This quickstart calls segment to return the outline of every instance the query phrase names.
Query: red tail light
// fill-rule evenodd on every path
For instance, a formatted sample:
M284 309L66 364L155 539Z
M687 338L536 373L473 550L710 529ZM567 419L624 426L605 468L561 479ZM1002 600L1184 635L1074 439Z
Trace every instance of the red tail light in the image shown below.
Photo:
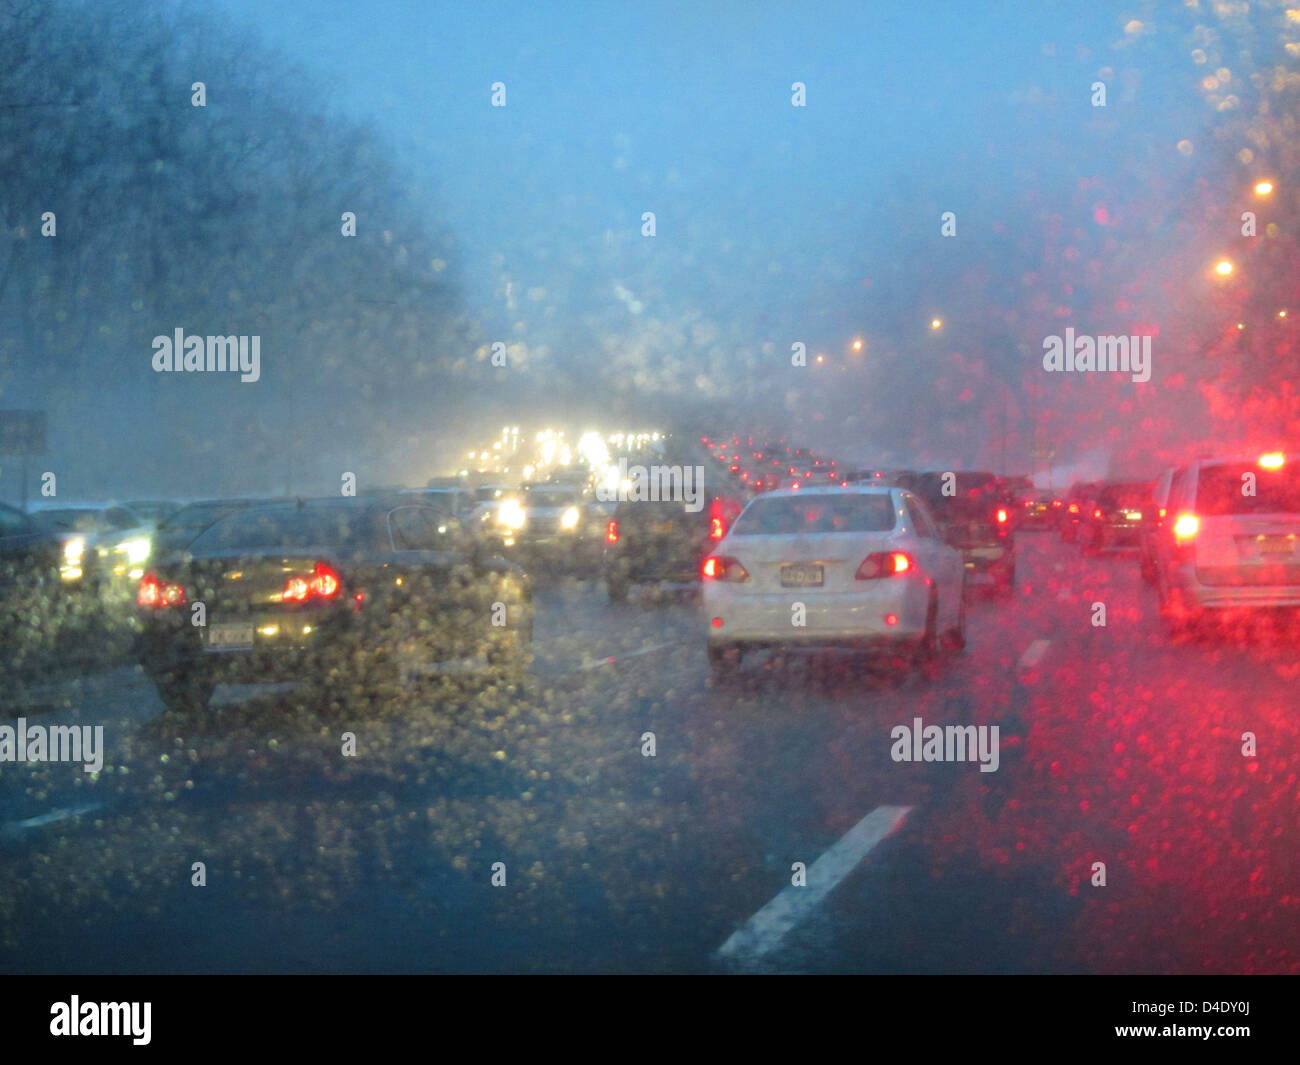
M341 588L340 577L326 562L317 562L311 575L294 575L287 578L282 594L282 600L303 602L313 599L331 599L339 595Z
M1093 514L1094 519L1101 519L1103 515L1101 509L1094 509Z
M709 539L715 542L719 541L725 537L727 526L727 505L721 497L714 497L710 500L709 511L710 520L709 527ZM761 478L756 484L761 491L765 486L765 478Z
M996 511L996 522L999 524L1005 524L1008 520L1008 511L1003 507L999 507Z
M1068 511L1070 514L1077 515L1080 511L1078 503L1071 502L1068 506Z
M615 544L619 542L619 529L617 519L610 519L607 523L605 537L607 543L611 544Z
M749 575L742 565L734 558L717 556L709 556L704 562L701 568L702 577L706 580L720 580L732 582L742 582L749 579Z
M187 604L187 599L183 585L170 583L159 578L151 571L141 579L137 594L137 605L144 607L159 608Z
M1199 519L1195 514L1179 514L1174 524L1175 538L1179 544L1184 544L1194 539L1199 531Z
M855 572L855 579L862 580L880 578L910 572L915 564L908 554L901 552L879 552L866 557Z

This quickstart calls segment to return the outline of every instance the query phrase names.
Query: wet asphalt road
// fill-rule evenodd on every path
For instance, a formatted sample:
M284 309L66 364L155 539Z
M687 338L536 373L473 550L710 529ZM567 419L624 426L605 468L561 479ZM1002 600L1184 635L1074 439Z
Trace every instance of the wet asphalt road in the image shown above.
M352 707L305 706L292 687L225 689L207 715L183 719L164 712L151 685L129 665L53 681L3 710L5 722L103 724L106 768L93 776L71 765L0 764L0 972L748 971L752 972L1300 972L1300 902L1296 634L1272 627L1180 644L1165 637L1131 551L1086 558L1048 533L1021 533L1017 596L1005 601L972 587L966 653L902 672L850 655L753 656L729 683L710 682L697 599L688 591L644 592L611 606L598 584L564 581L540 592L532 675L516 684L460 677ZM922 722L999 727L999 769L983 774L975 763L893 761L891 728ZM806 888L791 887L794 862L810 870ZM356 734L356 757L341 754L343 732ZM205 863L206 885L192 885L193 862ZM1248 731L1258 754L1242 756Z

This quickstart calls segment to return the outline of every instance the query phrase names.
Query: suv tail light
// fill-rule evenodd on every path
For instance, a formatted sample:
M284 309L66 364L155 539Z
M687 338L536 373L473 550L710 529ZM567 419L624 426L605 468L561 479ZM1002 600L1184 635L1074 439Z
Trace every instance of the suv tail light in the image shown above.
M1006 524L1008 520L1008 510L1004 507L998 507L995 513L996 524Z
M715 516L710 518L710 529L709 536L712 541L720 541L725 536L725 526L722 518Z
M618 544L620 536L618 522L616 519L610 519L607 523L605 537L607 543L612 544Z
M1174 524L1175 539L1180 546L1185 545L1196 537L1199 530L1199 519L1196 515L1184 513L1179 515Z
M144 607L159 608L187 604L187 599L183 585L166 582L151 571L141 579L137 593L137 605Z
M731 582L741 582L749 580L749 575L739 561L730 557L710 556L704 560L701 569L702 577L706 580L721 580Z
M880 578L910 572L915 568L915 564L909 555L903 552L879 552L867 556L859 566L855 574L855 579L862 580Z
M317 562L311 575L293 575L286 579L281 600L303 602L312 599L332 599L338 596L341 590L341 581L336 571L323 561Z

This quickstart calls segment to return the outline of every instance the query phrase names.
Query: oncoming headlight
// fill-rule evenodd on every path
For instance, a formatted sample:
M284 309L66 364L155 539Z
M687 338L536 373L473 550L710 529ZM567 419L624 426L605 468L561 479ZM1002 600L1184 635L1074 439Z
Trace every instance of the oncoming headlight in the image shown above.
M526 513L518 501L514 499L508 499L501 502L497 509L496 519L498 523L512 529L522 529L526 523Z
M561 527L566 530L572 530L577 527L580 519L580 513L577 507L571 506L564 511L561 517Z
M148 559L151 549L151 542L149 538L134 538L125 541L118 545L118 549L126 554L128 562L132 564L142 563Z

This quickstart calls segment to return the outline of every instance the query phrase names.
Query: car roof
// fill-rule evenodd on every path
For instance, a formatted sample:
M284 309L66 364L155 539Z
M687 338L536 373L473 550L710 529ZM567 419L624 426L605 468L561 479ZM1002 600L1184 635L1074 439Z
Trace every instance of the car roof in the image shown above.
M1207 457L1203 456L1185 464L1187 468L1199 468L1216 465L1242 465L1259 466L1261 455L1257 454L1248 457L1238 456ZM1291 463L1285 460L1283 468ZM1285 456L1287 452L1281 452Z
M40 511L76 510L97 511L115 508L130 509L128 505L123 503L109 502L48 501L39 501L29 504L29 510L34 513Z
M764 492L754 497L750 502L774 498L799 498L813 495L838 497L856 495L889 495L899 487L891 485L850 483L842 485L827 485L804 489L781 489Z

